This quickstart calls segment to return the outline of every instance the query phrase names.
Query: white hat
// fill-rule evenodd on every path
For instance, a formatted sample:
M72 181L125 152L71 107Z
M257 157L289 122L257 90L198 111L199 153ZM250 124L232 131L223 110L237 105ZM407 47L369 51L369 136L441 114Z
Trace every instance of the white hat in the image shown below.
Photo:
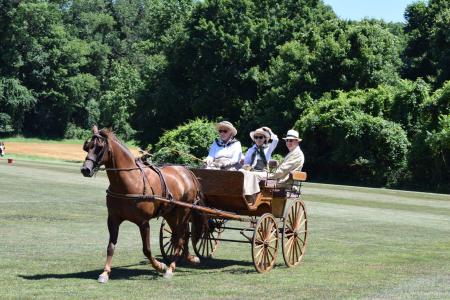
M255 134L259 134L263 135L266 139L265 142L269 142L268 141L270 138L270 133L262 128L259 128L254 131L250 132L250 136L253 141L255 141L254 136Z
M230 122L226 121L222 121L222 122L216 124L216 130L218 130L222 128L226 128L232 132L232 136L236 136L237 132L237 130Z
M299 138L299 134L296 130L292 129L290 131L289 129L286 135L287 136L282 139L287 140L296 140L300 142L301 141L303 140Z

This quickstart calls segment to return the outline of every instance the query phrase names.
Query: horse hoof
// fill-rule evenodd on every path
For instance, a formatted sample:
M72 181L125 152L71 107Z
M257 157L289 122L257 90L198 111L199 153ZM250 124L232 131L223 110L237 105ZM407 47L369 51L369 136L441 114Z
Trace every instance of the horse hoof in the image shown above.
M200 263L200 258L196 256L192 256L189 260L192 264L196 265Z
M100 276L99 274L98 281L100 283L106 283L109 279L108 275L102 274Z
M167 265L165 263L161 262L160 263L160 272L163 273L167 271L168 269Z
M173 273L171 269L167 269L163 276L164 278L168 280L172 279L173 275Z

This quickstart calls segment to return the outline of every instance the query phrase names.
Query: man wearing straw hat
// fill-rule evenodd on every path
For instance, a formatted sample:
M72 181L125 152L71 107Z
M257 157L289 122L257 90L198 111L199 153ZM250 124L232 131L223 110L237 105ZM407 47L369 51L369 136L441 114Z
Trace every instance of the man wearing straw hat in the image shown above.
M209 153L205 160L204 160L208 168L231 169L239 169L240 165L239 163L241 159L242 154L242 150L241 143L235 138L237 131L233 124L227 121L223 121L216 124L216 129L219 134L219 138L216 138L212 145L211 145Z
M290 172L296 170L301 171L305 160L304 155L300 148L299 143L303 140L299 138L299 133L295 130L292 129L287 131L286 137L282 138L285 140L287 148L289 149L289 153L286 156L283 161L278 167L274 173L269 176L269 179L278 179L279 184L284 185L289 178Z

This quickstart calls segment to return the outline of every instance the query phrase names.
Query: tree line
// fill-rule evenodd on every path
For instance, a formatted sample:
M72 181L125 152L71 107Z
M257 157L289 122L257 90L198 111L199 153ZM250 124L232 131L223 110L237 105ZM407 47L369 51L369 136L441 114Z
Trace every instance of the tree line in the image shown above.
M182 159L167 152L167 144L174 144L192 154L199 155L214 133L196 134L185 140L178 132L210 128L213 121L225 119L233 122L239 130L238 137L249 146L248 132L266 124L280 135L293 127L300 131L304 140L302 147L307 158L305 168L316 181L411 188L444 192L450 192L450 71L447 67L450 63L450 2L442 0L412 3L405 10L406 23L388 23L378 20L351 21L339 19L330 7L319 0L205 0L91 0L0 0L0 134L64 138L83 138L93 123L110 127L125 140L133 139L143 146L151 145L166 161ZM278 152L284 154L281 145Z

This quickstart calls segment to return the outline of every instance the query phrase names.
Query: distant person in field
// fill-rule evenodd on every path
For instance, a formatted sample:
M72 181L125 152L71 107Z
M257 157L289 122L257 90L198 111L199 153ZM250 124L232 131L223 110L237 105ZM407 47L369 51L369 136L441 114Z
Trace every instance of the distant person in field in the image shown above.
M265 171L267 168L268 162L271 158L271 156L278 143L278 139L277 135L273 133L269 127L262 127L250 132L250 136L254 143L252 147L249 148L245 156L244 160L244 164L243 168L246 170L255 171Z
M282 185L287 183L291 171L301 171L305 160L303 152L300 148L299 143L303 140L299 138L299 133L295 130L292 129L287 131L286 137L283 138L289 151L281 164L277 168L275 172L269 176L269 179L278 179L278 182Z
M210 147L209 153L205 160L204 160L208 168L227 169L239 169L240 165L239 163L241 159L242 155L242 149L241 144L235 137L237 133L237 129L233 125L233 124L227 121L223 121L216 124L216 130L218 131L219 137L215 139L215 140Z
M4 156L5 154L5 146L3 142L0 142L0 156Z

